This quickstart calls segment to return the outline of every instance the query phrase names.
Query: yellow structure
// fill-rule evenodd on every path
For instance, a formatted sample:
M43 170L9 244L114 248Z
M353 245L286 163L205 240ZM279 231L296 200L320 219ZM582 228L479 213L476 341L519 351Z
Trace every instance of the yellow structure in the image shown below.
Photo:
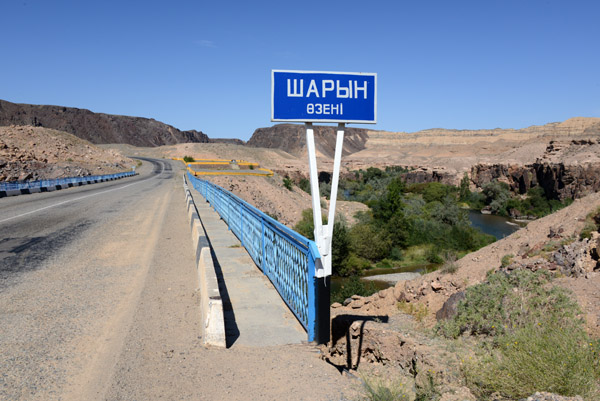
M208 175L233 175L256 176L273 176L274 172L268 169L263 168L259 168L259 164L243 160L211 159L193 159L196 161L186 163L183 158L173 158L171 159L180 161L186 165L188 171L195 176ZM213 171L205 171L201 172L193 170L190 166L195 165L228 165L230 164L236 164L239 166L248 166L250 170L222 171L217 170Z

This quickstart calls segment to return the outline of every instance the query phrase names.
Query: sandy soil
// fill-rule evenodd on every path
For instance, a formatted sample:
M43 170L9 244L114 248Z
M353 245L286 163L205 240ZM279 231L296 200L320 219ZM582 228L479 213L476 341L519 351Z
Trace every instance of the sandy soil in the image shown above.
M291 191L284 187L282 177L277 174L273 177L259 177L249 176L245 177L233 176L208 176L202 177L231 192L266 213L277 218L277 220L291 228L301 219L303 210L312 208L310 195L294 185ZM358 202L337 201L336 213L341 214L350 225L355 223L354 215L359 211L368 210L367 206ZM329 201L322 197L322 214L327 217Z

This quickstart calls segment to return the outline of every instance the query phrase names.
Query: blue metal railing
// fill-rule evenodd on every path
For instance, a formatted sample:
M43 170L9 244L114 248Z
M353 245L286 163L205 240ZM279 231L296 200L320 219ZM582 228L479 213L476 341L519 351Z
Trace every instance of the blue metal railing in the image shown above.
M244 246L256 264L270 280L295 316L307 331L309 341L314 341L317 315L316 296L315 264L320 255L315 242L306 238L278 222L226 190L210 182L196 178L188 173L188 179L194 187L215 209Z
M74 177L46 180L27 181L21 182L0 182L0 191L28 189L40 188L60 185L61 186L75 185L83 182L102 181L112 180L135 175L134 170L129 172L118 173L114 174Z

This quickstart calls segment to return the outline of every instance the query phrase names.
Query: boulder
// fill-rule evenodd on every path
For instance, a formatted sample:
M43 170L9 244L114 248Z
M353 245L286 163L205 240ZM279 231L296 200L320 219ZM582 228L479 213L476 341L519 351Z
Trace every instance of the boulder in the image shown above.
M436 318L438 321L442 320L446 320L454 317L457 313L457 309L459 302L465 299L465 291L461 291L451 295L438 312L436 312Z

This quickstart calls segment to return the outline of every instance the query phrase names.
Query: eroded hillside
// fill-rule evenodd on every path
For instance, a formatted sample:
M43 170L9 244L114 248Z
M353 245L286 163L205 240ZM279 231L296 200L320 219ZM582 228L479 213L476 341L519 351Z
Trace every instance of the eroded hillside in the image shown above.
M181 131L174 127L153 119L96 113L83 109L59 106L18 104L0 100L0 126L7 126L11 125L44 127L67 132L95 144L119 143L130 144L136 146L159 146L185 142L210 142L208 136L201 132L193 130L187 131Z
M129 170L138 162L123 156L115 150L105 150L75 136L67 133L41 127L21 126L12 126L8 127L0 127L0 181L7 181L49 179L78 176L109 174Z

